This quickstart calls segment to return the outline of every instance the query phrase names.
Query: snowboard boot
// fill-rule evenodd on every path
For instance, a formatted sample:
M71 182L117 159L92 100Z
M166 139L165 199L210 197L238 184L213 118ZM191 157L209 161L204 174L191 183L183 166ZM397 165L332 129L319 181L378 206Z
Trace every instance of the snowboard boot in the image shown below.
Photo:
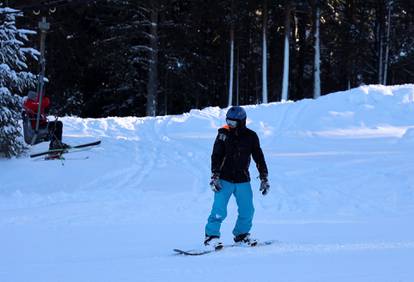
M217 250L221 250L223 248L223 244L222 243L219 239L219 236L212 236L206 235L204 242L204 245L207 247L212 248L217 251Z
M252 246L250 247L256 246L258 242L257 241L256 239L250 238L250 234L248 233L243 233L245 234L240 234L234 237L234 241L236 244L243 245Z

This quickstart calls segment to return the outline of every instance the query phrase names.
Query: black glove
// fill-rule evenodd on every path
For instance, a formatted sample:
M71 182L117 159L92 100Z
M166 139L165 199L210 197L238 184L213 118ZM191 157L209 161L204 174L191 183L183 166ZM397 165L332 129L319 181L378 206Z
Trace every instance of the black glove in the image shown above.
M210 185L211 189L215 192L219 192L221 189L222 188L220 183L219 174L217 173L213 173L211 177Z
M261 182L259 191L263 194L261 195L266 195L269 191L270 190L270 186L267 178L266 177L262 177L264 178L261 178Z

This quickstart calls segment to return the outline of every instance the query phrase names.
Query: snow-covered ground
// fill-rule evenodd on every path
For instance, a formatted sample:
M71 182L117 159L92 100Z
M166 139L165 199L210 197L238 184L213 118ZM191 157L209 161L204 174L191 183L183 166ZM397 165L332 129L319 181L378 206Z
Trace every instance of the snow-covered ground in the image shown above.
M368 86L324 96L319 99L245 107L248 115L248 127L258 132L269 168L271 191L266 198L259 194L258 173L252 163L251 170L256 212L252 235L263 240L279 240L277 244L255 249L235 248L199 257L174 256L172 248L192 249L201 246L205 223L211 207L213 194L208 185L210 174L210 154L217 130L223 123L226 110L215 108L196 110L184 115L152 118L116 118L96 119L64 118L64 142L76 145L101 138L102 146L68 155L65 162L36 160L25 158L0 161L0 282L161 281L215 281L366 282L414 282L414 157L414 84L391 87ZM229 205L229 213L222 229L224 242L232 242L231 231L237 215L236 205L233 199ZM31 147L30 153L46 150L47 143Z

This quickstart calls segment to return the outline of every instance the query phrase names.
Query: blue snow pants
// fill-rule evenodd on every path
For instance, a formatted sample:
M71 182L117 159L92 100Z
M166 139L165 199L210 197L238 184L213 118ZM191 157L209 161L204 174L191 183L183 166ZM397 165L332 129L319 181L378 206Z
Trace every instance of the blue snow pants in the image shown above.
M234 194L238 208L238 217L232 234L235 236L249 232L252 226L252 222L254 213L253 199L253 195L250 182L238 183L232 183L224 180L220 180L222 188L219 192L215 192L213 205L205 230L205 234L211 236L220 236L220 228L221 224L227 215L227 205L232 194Z

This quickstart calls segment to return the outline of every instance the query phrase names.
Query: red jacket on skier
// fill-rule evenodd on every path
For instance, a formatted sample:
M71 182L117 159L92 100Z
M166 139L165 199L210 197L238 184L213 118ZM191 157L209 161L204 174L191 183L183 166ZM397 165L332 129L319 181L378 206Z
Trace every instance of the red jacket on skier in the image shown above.
M38 113L39 103L39 96L33 91L29 91L29 92L23 103L23 107L27 114L31 120L32 128L35 129L36 125L37 111ZM45 111L50 105L50 100L48 97L44 96L42 98L40 122L39 125L41 127L46 127L48 122L47 117L45 113Z
M39 128L47 128L47 138L42 140L50 140L49 149L55 149L68 148L69 146L62 142L62 136L63 126L62 122L57 120L49 122L45 113L45 112L50 105L50 99L43 95L42 100L40 107L40 113ZM33 91L29 91L28 95L24 98L23 107L25 112L30 121L31 126L34 131L36 129L37 115L39 108L39 99L40 95Z

